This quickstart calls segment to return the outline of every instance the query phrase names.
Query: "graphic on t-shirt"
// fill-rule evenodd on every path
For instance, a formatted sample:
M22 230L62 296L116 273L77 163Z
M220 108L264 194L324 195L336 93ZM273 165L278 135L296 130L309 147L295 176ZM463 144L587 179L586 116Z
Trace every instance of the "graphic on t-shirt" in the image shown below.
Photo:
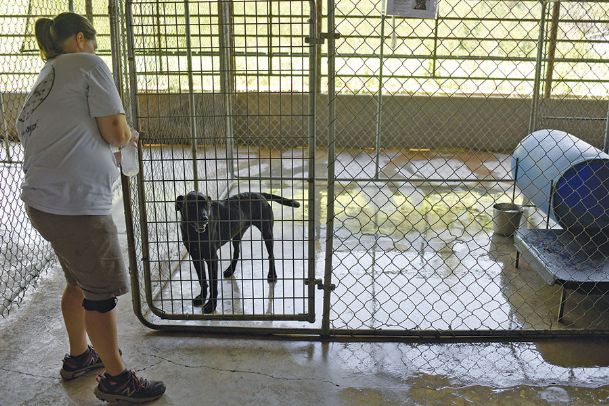
M46 99L50 93L52 89L55 77L55 71L53 67L51 67L51 71L49 73L36 87L29 96L21 112L18 120L21 122L28 120L33 113L42 103Z

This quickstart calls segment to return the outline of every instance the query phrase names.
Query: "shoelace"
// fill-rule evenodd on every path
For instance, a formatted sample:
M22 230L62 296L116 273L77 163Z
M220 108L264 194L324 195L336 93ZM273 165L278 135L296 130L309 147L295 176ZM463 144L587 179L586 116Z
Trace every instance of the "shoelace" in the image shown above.
M137 391L138 389L147 387L148 383L147 379L143 378L137 377L133 371L129 371L127 380L125 386L130 387L133 391ZM101 374L96 376L96 381L99 383L103 379L110 379L105 377Z
M131 370L129 373L129 378L128 385L132 385L132 388L136 391L141 388L145 388L148 384L147 380L143 378L137 377Z

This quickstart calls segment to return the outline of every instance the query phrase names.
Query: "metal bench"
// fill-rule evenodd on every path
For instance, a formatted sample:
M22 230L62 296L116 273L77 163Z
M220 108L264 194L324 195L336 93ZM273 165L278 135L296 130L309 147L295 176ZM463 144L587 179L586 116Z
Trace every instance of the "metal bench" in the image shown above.
M609 237L601 235L590 237L581 234L577 235L570 231L559 229L518 229L514 236L514 244L517 250L516 261L516 268L518 268L520 256L541 276L548 285L559 284L562 288L557 320L562 323L565 305L568 295L568 290L575 290L593 294L602 293L609 290Z

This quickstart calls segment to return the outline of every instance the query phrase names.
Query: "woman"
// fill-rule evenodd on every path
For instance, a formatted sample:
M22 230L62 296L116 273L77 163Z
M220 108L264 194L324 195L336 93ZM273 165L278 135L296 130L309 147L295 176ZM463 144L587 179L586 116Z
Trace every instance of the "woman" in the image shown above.
M128 292L128 282L117 236L117 230L111 216L112 186L118 177L118 171L111 147L121 147L137 141L137 132L131 130L127 124L120 98L107 66L95 53L97 47L95 30L87 19L75 13L63 13L52 19L42 18L35 22L35 35L45 64L18 118L17 130L25 152L23 168L25 175L21 196L32 224L52 246L64 271L67 283L61 302L62 313L69 340L69 353L64 359L60 375L65 379L73 379L93 369L104 367L106 372L99 376L95 393L98 398L108 401L123 400L139 403L159 398L165 391L164 383L140 378L124 366L118 349L115 307L118 296ZM93 346L88 346L87 335Z

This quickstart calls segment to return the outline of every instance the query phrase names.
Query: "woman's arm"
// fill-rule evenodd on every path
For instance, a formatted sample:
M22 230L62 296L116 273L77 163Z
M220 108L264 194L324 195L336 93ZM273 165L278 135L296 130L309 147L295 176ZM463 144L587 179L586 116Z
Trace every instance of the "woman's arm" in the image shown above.
M112 146L119 147L127 145L131 139L131 130L127 122L124 114L117 114L113 115L100 117L95 117L100 133L103 139Z

